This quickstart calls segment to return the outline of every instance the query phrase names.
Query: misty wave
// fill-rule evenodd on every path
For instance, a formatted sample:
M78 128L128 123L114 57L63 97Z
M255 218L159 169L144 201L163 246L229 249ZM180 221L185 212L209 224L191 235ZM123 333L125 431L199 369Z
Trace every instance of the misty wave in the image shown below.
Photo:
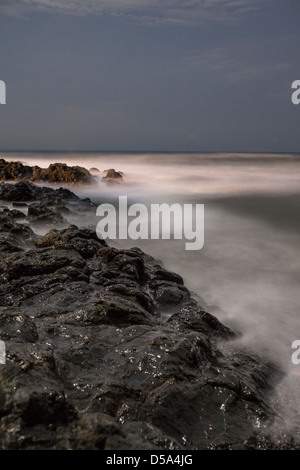
M85 194L100 193L105 192L114 193L116 189L108 189L101 181L104 170L113 167L125 173L125 183L123 189L127 195L134 194L138 196L141 192L151 195L161 194L165 197L170 194L175 195L210 195L214 197L221 195L242 194L283 194L300 191L300 156L296 154L206 154L171 154L167 153L151 154L85 153L59 152L37 153L13 153L3 154L2 157L8 160L19 160L30 165L37 165L45 167L54 162L64 162L70 165L80 165L89 168L95 167L100 170L98 181L94 188L89 188L82 189Z

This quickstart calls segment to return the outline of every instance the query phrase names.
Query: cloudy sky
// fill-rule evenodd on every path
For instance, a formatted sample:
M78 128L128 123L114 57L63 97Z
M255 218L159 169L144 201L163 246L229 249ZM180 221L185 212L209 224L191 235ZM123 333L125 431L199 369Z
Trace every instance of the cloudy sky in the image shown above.
M300 27L300 0L0 0L0 80L5 81L7 89L7 105L0 105L0 148L22 150L70 150L225 151L300 152L300 107L291 103L291 83L300 78Z

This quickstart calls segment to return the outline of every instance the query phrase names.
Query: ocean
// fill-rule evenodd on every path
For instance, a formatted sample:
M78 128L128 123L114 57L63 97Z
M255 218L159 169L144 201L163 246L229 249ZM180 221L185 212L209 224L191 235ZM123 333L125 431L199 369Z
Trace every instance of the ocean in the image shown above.
M109 243L122 249L137 246L163 263L166 268L181 275L187 287L199 297L201 303L222 322L240 333L234 344L238 348L249 348L279 364L285 374L274 393L281 429L291 430L297 425L300 408L300 365L292 365L292 342L300 338L300 285L300 221L298 214L300 207L300 154L204 153L186 153L40 152L2 152L0 158L45 167L51 163L58 162L100 169L93 186L76 186L69 188L78 195L90 198L98 204L111 201L116 203L119 195L127 195L129 203L182 203L205 204L205 239L203 248L198 251L187 251L184 247L184 240L117 240ZM124 172L124 184L108 185L102 181L103 171L110 168Z

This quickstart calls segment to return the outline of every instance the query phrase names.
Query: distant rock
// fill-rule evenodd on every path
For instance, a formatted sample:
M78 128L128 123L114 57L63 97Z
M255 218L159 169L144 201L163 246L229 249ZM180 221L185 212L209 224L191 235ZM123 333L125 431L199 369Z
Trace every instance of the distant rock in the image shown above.
M104 171L105 174L107 175L102 178L102 181L104 181L107 183L118 183L123 182L123 172L117 171L114 169L109 169Z
M47 173L47 180L50 182L58 182L77 183L81 182L82 183L87 183L92 182L92 178L88 170L80 166L76 166L70 167L63 163L57 163L49 165Z
M98 169L94 167L93 167L89 169L89 172L92 173L99 173L99 169Z
M71 184L78 183L93 183L93 177L87 169L79 166L69 166L64 163L58 163L50 164L47 169L41 168L38 166L30 166L24 165L20 162L9 162L3 159L0 159L0 180L5 181L13 180L18 181L24 180L38 182L49 182L53 183L62 182Z

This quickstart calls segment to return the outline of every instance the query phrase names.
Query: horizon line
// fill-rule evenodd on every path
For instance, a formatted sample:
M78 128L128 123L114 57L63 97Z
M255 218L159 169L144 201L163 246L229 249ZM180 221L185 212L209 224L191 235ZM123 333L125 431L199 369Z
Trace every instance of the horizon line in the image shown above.
M122 153L126 154L135 153L153 153L151 154L167 153L174 154L172 153L180 154L187 153L191 154L196 153L212 153L210 154L219 153L226 154L231 153L252 154L250 153L261 154L300 154L300 149L297 151L291 151L287 150L283 151L271 151L239 150L96 150L70 149L68 150L56 149L5 149L0 149L0 153L10 152L31 153L35 153L39 152L44 153L105 153Z

